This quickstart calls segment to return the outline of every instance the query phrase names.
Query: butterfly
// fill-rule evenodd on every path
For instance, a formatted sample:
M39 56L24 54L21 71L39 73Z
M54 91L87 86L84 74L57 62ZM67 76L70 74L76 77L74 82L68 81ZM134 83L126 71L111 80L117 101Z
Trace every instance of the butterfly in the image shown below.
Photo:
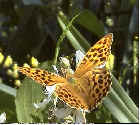
M69 74L64 77L61 76L41 69L37 69L28 67L19 67L18 70L22 73L31 78L40 84L44 86L51 86L56 85L55 90L54 92L57 97L71 107L79 110L90 111L96 108L101 102L103 98L107 95L111 85L111 77L110 73L105 67L105 65L111 52L111 46L113 39L113 34L109 33L99 40L96 44L91 47L77 67L75 72L74 73L74 74L69 75Z

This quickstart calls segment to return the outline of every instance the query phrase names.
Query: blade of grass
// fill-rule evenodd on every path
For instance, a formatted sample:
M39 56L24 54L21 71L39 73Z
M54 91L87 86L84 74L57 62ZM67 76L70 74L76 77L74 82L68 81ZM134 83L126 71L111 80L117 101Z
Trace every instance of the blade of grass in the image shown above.
M71 30L72 33L77 40L80 44L83 48L84 46L84 50L87 51L89 51L87 50L91 47L87 40L83 37L79 31L73 26L72 26L70 30Z
M79 15L78 13L76 16L74 16L67 26L66 26L64 31L63 29L63 32L58 41L57 42L56 46L55 53L53 61L53 63L55 66L57 62L57 58L59 54L60 46L60 45L66 36L67 33L73 22Z
M69 30L72 34L74 38L75 37L77 42L81 44L80 45L84 47L84 49L83 47L84 51L86 51L90 48L90 44L88 42L81 34L72 24L70 28L69 29ZM65 30L67 25L69 24L69 22L66 17L63 13L64 12L60 12L58 16L58 22L59 22L62 29ZM78 17L78 18L77 17L75 21L82 15L82 13L80 13ZM68 40L69 38L71 40L71 35L70 37L67 33ZM71 41L69 41L73 44L75 44Z
M109 98L109 100L110 101L106 102L103 103L107 105L106 106L110 111L120 122L121 123L137 123L138 121L138 120L133 113L132 113L121 99L113 89L111 89L110 93L107 98ZM108 104L108 102L110 102L114 104Z
M125 104L129 109L135 116L137 119L138 117L138 109L136 105L135 104L127 94L123 88L121 86L115 77L112 75L112 82L113 80L114 84L112 84L112 87L114 90Z
M1 99L0 104L0 113L5 112L6 114L6 122L4 123L17 123L17 118L15 108L15 104L14 102L16 94L16 89L10 87L4 84L0 83L0 101Z
M66 33L67 38L69 39L73 47L77 50L78 50L78 49L84 53L85 51L83 47L81 47L81 46L74 35L72 34L70 30L67 30ZM63 31L64 30L65 31L68 24L67 22L66 24L66 20L64 15L62 14L64 13L59 13L58 17L57 18L60 25ZM60 17L60 15L61 15L61 16Z
M0 90L6 93L15 97L16 95L16 89L10 87L6 85L1 83L0 86Z

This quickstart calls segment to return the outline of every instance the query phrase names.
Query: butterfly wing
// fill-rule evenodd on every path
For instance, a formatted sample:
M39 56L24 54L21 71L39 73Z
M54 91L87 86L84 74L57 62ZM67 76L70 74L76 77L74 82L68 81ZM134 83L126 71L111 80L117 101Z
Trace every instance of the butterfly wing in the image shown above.
M97 67L102 65L106 63L104 62L106 62L111 51L111 47L113 36L113 35L114 34L110 33L108 34L98 41L94 46L89 49L89 50L86 54L84 58L76 69L75 73L73 74L77 77L79 77L86 73L87 71L91 70L91 68Z
M65 78L62 77L56 74L48 72L44 70L38 69L27 67L18 67L19 72L20 72L31 78L37 82L44 86L51 86L58 83L62 83L66 82Z
M111 84L111 79L110 72L104 68L96 68L96 69L89 71L83 75L80 79L82 79L80 80L85 82L80 82L80 86L82 86L85 94L87 95L88 110L90 111L97 107L100 103L102 99L102 98L106 96L110 88ZM86 81L86 85L85 83Z

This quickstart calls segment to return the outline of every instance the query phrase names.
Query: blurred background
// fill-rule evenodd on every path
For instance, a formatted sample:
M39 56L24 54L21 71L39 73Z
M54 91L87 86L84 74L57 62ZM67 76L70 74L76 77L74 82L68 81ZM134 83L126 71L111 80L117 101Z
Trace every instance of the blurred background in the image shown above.
M19 118L14 100L16 95L15 92L17 90L22 86L22 81L24 77L19 74L17 70L17 66L29 65L33 67L37 67L42 64L48 61L52 61L51 65L52 64L56 64L58 57L63 56L67 56L72 57L79 48L83 52L87 52L88 49L107 33L113 33L114 39L112 47L111 68L112 73L116 78L125 91L133 101L139 108L139 69L138 67L139 53L139 1L137 0L19 0L0 0L0 84L5 86L0 86L1 100L0 109L0 113L7 112L7 123L16 122L20 122ZM102 112L93 113L93 112L87 115L87 119L88 123L118 123L119 121L112 116L111 113L107 113L107 109L102 109ZM64 31L64 27L66 27L69 23L77 14L81 14L72 22L70 29L69 29L72 36L66 33L65 34L65 38L59 40L61 35ZM54 119L49 121L46 120L46 122L53 123L57 123ZM72 64L75 70L75 59L72 59ZM73 36L77 40L73 41Z

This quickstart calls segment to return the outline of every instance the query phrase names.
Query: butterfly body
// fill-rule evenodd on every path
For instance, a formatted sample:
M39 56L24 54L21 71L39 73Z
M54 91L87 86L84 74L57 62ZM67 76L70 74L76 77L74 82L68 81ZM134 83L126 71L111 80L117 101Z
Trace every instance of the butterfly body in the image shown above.
M19 67L19 71L41 84L41 85L46 86L56 85L55 94L63 101L73 108L80 109L87 111L90 111L97 107L100 103L103 97L107 95L108 92L111 85L111 79L110 72L104 67L100 67L105 64L111 51L112 37L113 37L111 33L105 36L94 45L86 54L84 58L78 66L75 71L74 74L70 75L66 75L66 78L60 76L56 74L47 72L47 71L39 69L35 69L27 67Z

